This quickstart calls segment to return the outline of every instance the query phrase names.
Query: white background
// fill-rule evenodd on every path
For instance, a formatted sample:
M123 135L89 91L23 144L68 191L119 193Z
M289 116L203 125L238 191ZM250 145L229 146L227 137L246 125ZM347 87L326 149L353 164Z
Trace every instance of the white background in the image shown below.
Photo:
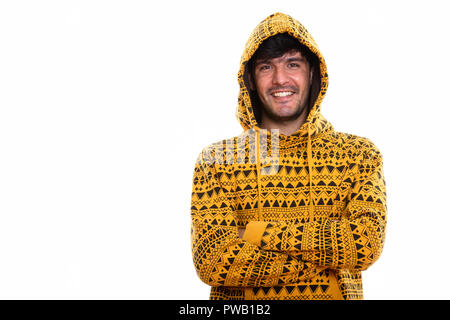
M190 200L194 162L201 149L212 142L240 134L241 129L235 117L238 89L236 77L244 45L253 28L268 15L279 11L291 15L305 25L319 45L328 65L330 79L329 90L321 108L323 114L337 130L370 138L383 153L388 195L388 225L385 249L380 259L363 274L365 299L449 299L449 189L448 118L449 114L448 83L450 48L448 38L450 27L447 1L258 1L0 1L0 299L208 299L209 289L195 274L190 251Z

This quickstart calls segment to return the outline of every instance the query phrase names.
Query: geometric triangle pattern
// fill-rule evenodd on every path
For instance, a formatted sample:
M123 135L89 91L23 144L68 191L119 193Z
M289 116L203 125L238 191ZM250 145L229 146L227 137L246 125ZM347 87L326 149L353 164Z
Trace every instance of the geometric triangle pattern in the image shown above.
M382 155L373 142L366 138L336 131L320 112L320 105L328 86L328 76L325 61L310 34L298 21L287 15L276 13L265 19L255 29L246 45L238 74L239 94L236 115L244 131L241 135L213 143L202 150L195 163L191 199L191 244L194 267L200 279L211 287L210 299L315 300L340 299L363 299L362 273L380 257L385 241L387 207ZM246 63L264 40L273 35L286 32L295 37L318 57L320 64L320 89L304 124L292 136L279 135L277 149L273 144L271 131L266 133L266 139L252 140L253 135L258 137L262 130L257 122L245 80ZM239 230L245 230L243 237Z

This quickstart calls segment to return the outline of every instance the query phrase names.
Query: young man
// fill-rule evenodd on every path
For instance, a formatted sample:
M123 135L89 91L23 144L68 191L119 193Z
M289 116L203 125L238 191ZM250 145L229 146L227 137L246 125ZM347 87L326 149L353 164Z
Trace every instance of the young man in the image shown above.
M194 172L191 207L192 227L192 249L195 268L200 279L211 286L210 299L363 299L361 271L365 270L379 258L384 244L386 220L386 196L381 153L369 139L334 131L332 125L320 114L320 105L327 89L328 79L325 61L312 37L298 21L284 14L277 13L268 17L257 26L247 42L242 58L238 78L240 87L237 116L244 130L243 135L217 142L203 149L197 160Z

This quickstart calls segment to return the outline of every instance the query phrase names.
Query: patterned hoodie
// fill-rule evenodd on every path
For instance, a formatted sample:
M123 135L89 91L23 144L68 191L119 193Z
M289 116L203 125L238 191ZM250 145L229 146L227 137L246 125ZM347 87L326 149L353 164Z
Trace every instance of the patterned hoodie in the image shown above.
M384 245L386 222L386 195L381 153L369 139L336 131L320 112L320 105L327 90L328 76L325 61L317 45L308 32L298 21L283 13L275 13L264 20L255 28L246 45L238 74L239 90L237 117L244 130L240 136L219 141L204 148L195 163L191 204L191 240L194 265L200 279L211 287L210 299L363 299L361 271L365 270L379 258ZM264 39L280 33L288 33L305 45L318 57L320 64L319 85L305 123L294 133L288 136L260 128L256 119L250 93L245 81L246 65ZM239 228L246 228L243 236L239 237Z

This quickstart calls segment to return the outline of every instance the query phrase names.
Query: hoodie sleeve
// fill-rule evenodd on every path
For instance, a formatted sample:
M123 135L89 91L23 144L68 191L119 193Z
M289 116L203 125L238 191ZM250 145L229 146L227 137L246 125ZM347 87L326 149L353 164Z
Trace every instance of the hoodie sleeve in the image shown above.
M285 253L264 250L253 244L239 238L237 222L234 209L227 196L228 190L221 186L214 164L204 160L202 152L196 162L193 180L193 189L191 203L191 241L193 261L197 274L203 282L211 286L258 287L267 287L298 282L312 277L325 268L317 266L311 262L304 262Z
M325 266L334 269L352 269L365 270L379 258L383 248L385 237L386 215L386 195L381 152L370 142L370 148L363 151L360 165L357 167L348 197L348 201L341 219L320 219L302 224L291 224L284 222L250 222L247 226L243 239L247 240L263 249L284 252L300 257L305 261L309 261L321 266Z

